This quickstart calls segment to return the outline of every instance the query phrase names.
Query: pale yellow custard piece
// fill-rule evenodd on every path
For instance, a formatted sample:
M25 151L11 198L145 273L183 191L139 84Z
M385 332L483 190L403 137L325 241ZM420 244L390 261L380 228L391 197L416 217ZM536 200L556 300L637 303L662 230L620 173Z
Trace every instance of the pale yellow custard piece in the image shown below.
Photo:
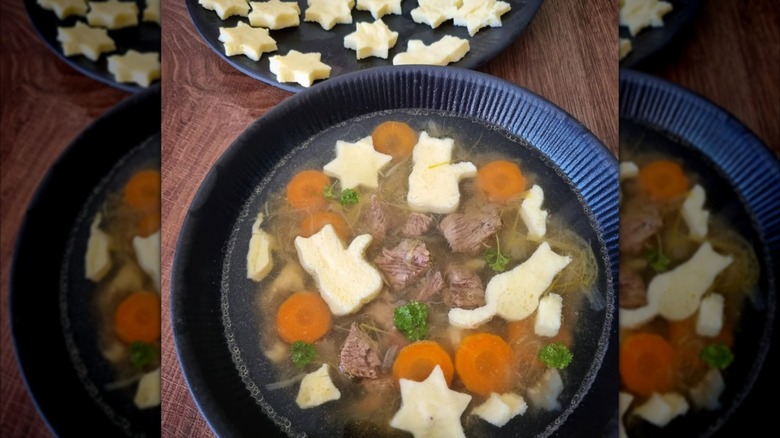
M261 2L250 2L251 11L248 15L249 23L254 27L262 27L274 30L298 26L300 23L300 8L297 2L286 2L278 0L272 0Z
M146 0L142 18L143 22L152 22L160 24L161 20L161 16L160 12L161 8L160 4L160 0Z
M235 28L220 27L219 41L223 42L226 56L242 55L242 54L255 61L259 60L263 53L270 52L277 50L277 45L275 40L269 36L269 30L264 28L258 28L252 27L240 20Z
M454 18L458 10L462 5L462 0L419 0L417 8L411 10L411 16L414 22L421 24L426 24L435 29L443 23Z
M473 36L481 29L488 26L493 27L502 27L502 22L500 17L511 10L511 5L505 2L494 0L463 0L463 4L457 11L454 17L454 25L467 27L470 36Z
M391 14L396 15L401 15L402 11L401 4L401 0L357 0L356 9L363 11L369 11L372 15L374 19L378 19L385 15Z
M61 20L66 18L69 16L85 16L88 10L87 0L37 0L37 3L44 9L54 12L57 17Z
M356 51L356 55L358 60L370 57L378 57L383 59L387 59L389 49L393 47L396 43L398 38L398 33L391 30L381 19L378 19L372 23L361 22L356 24L356 28L355 32L346 35L344 39L344 47Z
M631 40L626 38L619 38L619 60L624 59L633 49Z
M81 21L77 21L73 27L58 27L57 40L61 43L64 56L83 55L93 61L97 61L102 53L114 51L116 47L113 39L108 34L108 30L101 28L94 28L89 26Z
M348 24L352 23L352 16L351 12L354 5L354 0L308 0L308 7L305 12L304 17L304 21L309 22L317 22L325 30L330 30L337 24Z
M220 19L224 20L232 16L239 16L246 17L250 10L250 6L248 0L199 0L199 4L205 9L214 11Z
M321 54L316 52L310 53L304 53L294 50L290 50L287 55L276 55L269 58L270 64L270 71L275 74L279 82L295 82L305 87L310 87L315 80L324 79L330 77L331 67L321 62Z
M655 0L625 0L619 10L619 24L628 28L631 36L634 36L647 27L652 27L659 28L664 26L663 16L673 10L673 6L670 2Z
M108 57L108 71L114 75L116 81L122 83L136 83L143 87L147 87L154 81L160 78L160 67L159 52L154 52L142 53L131 49L122 55L114 55Z
M453 62L457 62L465 56L470 49L468 40L448 35L446 35L439 40L427 46L420 40L409 40L406 52L399 53L393 57L393 65L399 65L417 64L430 65L446 65Z
M128 1L108 0L103 2L89 2L89 11L86 17L89 25L95 27L103 27L110 30L114 30L138 25L138 18L139 12L137 4L132 1Z

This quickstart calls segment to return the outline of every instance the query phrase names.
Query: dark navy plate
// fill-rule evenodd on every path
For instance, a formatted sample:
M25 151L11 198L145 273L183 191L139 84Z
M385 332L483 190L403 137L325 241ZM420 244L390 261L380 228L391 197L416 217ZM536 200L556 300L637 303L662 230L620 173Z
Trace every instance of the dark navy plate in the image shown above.
M91 219L107 195L129 177L129 173L141 167L160 166L160 85L155 85L147 90L131 95L96 120L73 141L46 174L27 209L16 243L10 283L10 319L15 351L25 383L40 414L57 436L160 437L161 408L138 410L133 403L132 395L120 390L106 391L105 385L114 381L110 366L98 351L92 298L96 287L84 278L84 257ZM131 119L133 128L127 129Z
M616 299L618 194L616 158L582 124L544 98L495 77L458 67L381 67L341 75L286 100L249 126L229 147L204 179L189 209L179 237L173 264L171 302L174 339L185 379L204 417L218 436L247 437L266 430L286 431L289 436L347 436L346 431L326 427L316 409L302 412L288 394L269 393L264 386L276 380L274 369L259 349L259 321L252 301L258 285L245 277L247 242L245 237L266 195L283 187L298 164L321 166L333 157L336 139L358 139L367 134L380 121L391 118L408 121L413 126L428 122L482 150L498 151L518 158L544 181L552 215L558 215L590 244L598 261L597 305L584 306L574 343L577 362L565 370L567 385L561 398L563 409L556 412L539 412L516 419L501 429L489 429L500 436L570 436L576 432L592 436L617 435Z
M663 429L649 427L641 432L647 436L682 433L688 436L734 436L747 425L769 424L771 412L762 401L773 394L769 390L777 387L775 373L778 367L777 340L773 341L773 331L776 327L776 314L780 252L780 163L763 142L733 116L703 97L677 85L644 73L622 69L620 73L620 101L621 151L627 148L641 152L640 142L650 142L661 151L679 156L701 176L704 185L715 189L706 192L718 194L707 201L708 208L731 223L753 245L760 264L761 273L756 296L745 306L735 340L735 361L725 372L726 390L722 396L720 410L690 414L675 420Z
M627 27L619 26L619 38L629 38L632 42L632 50L620 63L620 67L637 69L645 67L660 60L663 52L682 41L685 33L690 30L703 2L702 0L664 0L671 3L675 8L664 16L664 26L659 28L647 27L632 38Z
M484 27L472 38L465 27L454 25L451 19L432 30L429 25L414 23L409 12L418 6L416 1L402 1L402 15L384 15L382 20L390 29L399 33L396 45L389 51L388 60L374 57L358 60L354 50L344 48L343 38L355 30L356 22L373 22L375 18L367 11L352 10L353 23L336 25L326 32L318 23L302 21L308 4L306 0L297 0L301 11L299 27L270 31L270 35L277 43L278 50L263 54L259 61L254 61L243 55L227 57L222 42L218 41L220 27L235 27L240 20L249 25L247 17L231 17L222 21L215 12L204 8L195 0L186 0L190 16L195 26L208 45L226 62L249 76L291 92L297 92L306 88L296 83L281 83L276 80L276 75L270 72L268 57L276 55L286 55L290 49L302 52L320 52L322 62L331 66L330 79L349 72L375 67L392 65L392 58L395 54L406 51L408 39L417 39L429 44L448 34L469 40L470 50L464 58L450 66L475 69L496 56L515 40L529 24L544 0L503 0L511 5L512 9L501 17L502 27Z
M107 56L125 53L129 48L143 53L154 51L161 52L161 26L156 23L143 22L141 19L145 5L145 0L136 0L139 10L139 26L107 31L109 35L115 42L117 48L114 52L102 54L97 61L92 61L83 55L65 56L62 51L61 44L57 39L57 27L72 27L78 21L86 22L86 18L71 16L61 21L54 12L44 9L34 0L24 0L25 5L30 21L43 41L60 59L81 73L89 77L121 90L133 93L141 91L145 88L135 83L121 83L116 81L112 73L108 71ZM152 85L160 81L156 80Z

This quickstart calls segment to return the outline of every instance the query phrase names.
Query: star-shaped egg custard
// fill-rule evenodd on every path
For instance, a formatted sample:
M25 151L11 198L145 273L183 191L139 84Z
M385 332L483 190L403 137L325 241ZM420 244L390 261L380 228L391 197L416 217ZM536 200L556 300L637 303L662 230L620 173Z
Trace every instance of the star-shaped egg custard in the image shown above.
M374 23L361 22L357 23L355 32L350 33L344 37L344 47L350 49L355 50L357 59L363 59L369 57L378 57L383 59L387 59L389 50L396 44L398 37L398 33L391 30L381 19L377 19Z
M79 16L85 16L88 10L87 0L38 0L37 3L44 9L53 11L60 20L62 20L72 15Z
M115 55L107 57L108 63L108 69L114 76L117 82L125 83L134 82L143 87L147 87L154 81L160 78L160 56L159 52L151 52L143 53L130 49L123 55Z
M351 12L354 5L354 0L308 0L308 7L305 11L304 17L304 21L309 22L317 22L325 30L330 30L337 24L347 24L352 23L352 16Z
M89 11L86 16L88 24L94 27L103 27L110 30L114 30L138 25L138 17L139 13L138 6L135 2L129 1L108 0L103 2L89 2Z
M92 61L97 61L101 54L115 50L115 42L108 34L108 30L101 28L93 28L78 20L73 27L58 27L57 40L61 43L64 56L70 56L82 54Z
M355 143L351 143L343 141L336 141L336 158L325 165L323 169L326 174L339 179L342 189L352 189L359 186L367 188L378 188L378 172L392 160L392 156L380 153L374 149L372 139L369 135Z
M465 437L461 421L461 416L470 402L472 397L467 394L457 392L449 389L441 368L437 365L428 377L422 382L404 379L400 379L400 387L402 399L401 407L391 420L390 426L412 433L415 438L430 437L446 437L450 438Z
M226 56L242 55L242 54L255 61L259 60L263 53L270 52L277 50L277 45L275 40L269 36L269 30L264 28L255 28L250 26L243 21L239 21L235 27L230 28L224 27L220 27L219 41L223 42Z
M296 82L305 87L310 87L315 80L328 78L330 75L331 67L321 61L321 54L316 52L310 53L304 53L294 50L290 50L287 55L276 55L269 58L269 68L271 72L275 74L278 82Z
M401 0L357 0L356 9L363 11L369 11L372 15L374 19L378 19L387 14L401 15L402 11L401 4Z
M217 14L220 19L224 20L232 16L241 16L246 17L250 10L250 6L248 0L199 0L199 4L204 8L208 10L212 10Z
M300 8L297 2L276 0L271 0L262 2L254 1L249 3L252 9L248 16L250 24L254 27L262 27L274 30L298 26L300 23Z

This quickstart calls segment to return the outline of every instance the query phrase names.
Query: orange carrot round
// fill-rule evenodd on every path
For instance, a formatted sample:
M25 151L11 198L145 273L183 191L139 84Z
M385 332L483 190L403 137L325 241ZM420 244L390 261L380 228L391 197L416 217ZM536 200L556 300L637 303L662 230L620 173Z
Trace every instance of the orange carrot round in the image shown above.
M526 190L526 180L517 164L509 161L499 160L488 163L478 170L476 181L477 185L486 195L488 199L492 202L504 203L516 197Z
M679 164L670 160L659 159L641 167L638 176L638 182L639 186L652 200L662 202L671 200L687 191L689 187L689 181Z
M486 396L493 392L502 393L508 389L510 381L512 352L508 344L499 336L489 333L476 333L465 338L456 352L455 365L458 376L468 390L479 395Z
M628 390L642 396L650 396L653 392L662 393L670 391L674 386L675 376L675 350L667 340L658 334L643 332L629 335L621 344L619 355L619 372L622 380Z
M293 294L282 303L278 310L276 320L276 328L279 335L283 340L289 343L300 341L312 343L324 336L331 327L331 316L330 309L318 293L306 291L300 291Z
M326 211L319 211L308 215L301 221L300 228L300 235L304 237L309 237L322 229L327 224L331 224L337 234L342 240L346 240L349 235L349 227L345 219L340 215L334 212Z
M328 205L328 201L325 197L324 192L326 186L330 184L330 178L322 172L315 170L304 170L295 175L286 188L287 201L294 209L313 211L324 209Z
M150 210L148 211L160 210L161 190L161 180L159 170L149 169L139 171L134 174L126 184L124 188L124 198L126 203L132 207L142 210Z
M114 329L119 339L126 343L138 341L150 343L160 338L161 328L161 302L158 293L145 291L133 292L121 301L114 314Z
M417 132L404 122L392 121L387 121L378 125L373 131L371 135L375 151L392 156L396 162L410 155L418 140L418 136Z
M448 385L451 383L454 372L453 364L449 354L435 341L424 340L415 342L406 346L400 350L393 366L393 377L396 382L402 378L417 381L422 381L426 379L438 364L440 366Z

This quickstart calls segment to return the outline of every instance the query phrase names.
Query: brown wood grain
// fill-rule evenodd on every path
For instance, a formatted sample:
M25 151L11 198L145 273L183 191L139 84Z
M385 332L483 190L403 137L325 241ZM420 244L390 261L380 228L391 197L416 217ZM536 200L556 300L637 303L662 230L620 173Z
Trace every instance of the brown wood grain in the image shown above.
M2 293L0 297L0 383L2 390L0 406L0 437L52 437L47 426L39 416L23 382L14 354L8 315L8 302L10 269L16 237L28 205L39 183L50 166L77 135L102 113L130 95L86 77L62 61L46 47L30 23L21 1L3 1L0 6L0 20L2 32L2 49L0 61L0 99L2 106L0 117L0 223L1 229L0 254Z
M252 122L291 94L246 76L224 62L202 40L192 24L183 2L163 2L163 124L162 128L163 196L162 283L164 315L170 315L170 274L176 241L190 202L207 172L233 140ZM549 99L579 120L599 138L615 154L617 150L618 138L617 103L617 10L614 0L546 0L531 24L508 49L479 70L511 81ZM170 318L163 318L163 436L180 437L209 437L214 435L201 416L188 391L175 355Z
M701 11L684 37L664 55L668 57L645 69L649 72L683 86L702 95L732 114L750 129L780 158L780 9L777 2L770 0L752 1L725 0L704 2Z

